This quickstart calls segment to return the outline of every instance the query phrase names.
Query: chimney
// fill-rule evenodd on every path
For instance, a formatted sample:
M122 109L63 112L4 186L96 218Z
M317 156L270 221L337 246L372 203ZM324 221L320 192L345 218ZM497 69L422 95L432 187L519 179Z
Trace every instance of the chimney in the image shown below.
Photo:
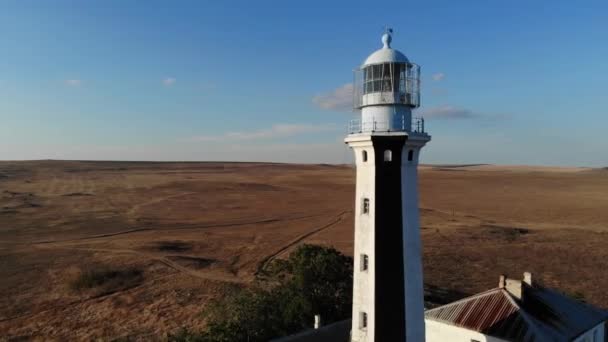
M532 274L529 272L524 272L524 275L523 282L529 285L529 286L533 286L532 278Z
M523 296L522 281L514 279L510 279L508 277L505 281L505 288L508 293L512 296L519 300L523 300Z
M504 275L500 275L499 279L499 283L498 287L500 288L504 288L505 286L505 282L506 276Z

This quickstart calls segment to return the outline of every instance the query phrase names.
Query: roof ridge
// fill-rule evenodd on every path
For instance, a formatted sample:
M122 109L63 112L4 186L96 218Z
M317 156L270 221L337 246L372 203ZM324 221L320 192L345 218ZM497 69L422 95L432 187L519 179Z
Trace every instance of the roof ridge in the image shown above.
M544 335L539 327L536 323L534 318L529 315L519 304L515 299L512 294L505 289L501 289L503 293L508 299L518 310L517 310L519 314L522 318L528 325L531 329L529 330L528 335L534 339L534 337L541 337Z
M428 313L444 308L449 307L453 305L457 305L463 302L470 300L479 298L484 296L489 295L501 290L500 288L493 288L480 293L463 298L456 301L445 304L432 309L426 311L426 313Z

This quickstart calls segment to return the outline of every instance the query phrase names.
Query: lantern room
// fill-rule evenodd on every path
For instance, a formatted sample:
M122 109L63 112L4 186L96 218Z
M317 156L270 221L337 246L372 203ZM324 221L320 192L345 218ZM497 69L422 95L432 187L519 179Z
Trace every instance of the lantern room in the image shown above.
M383 47L370 55L359 68L354 71L354 109L361 109L361 117L359 131L411 131L411 113L412 109L419 107L420 103L420 66L410 62L404 54L397 50L391 48L392 30L388 28L382 37Z

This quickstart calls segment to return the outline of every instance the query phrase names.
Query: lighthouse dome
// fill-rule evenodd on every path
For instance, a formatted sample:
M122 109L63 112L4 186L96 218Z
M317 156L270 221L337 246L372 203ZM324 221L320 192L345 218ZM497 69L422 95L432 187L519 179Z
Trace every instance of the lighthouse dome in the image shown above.
M364 62L362 66L385 63L409 63L408 58L404 54L399 51L394 49L390 46L392 39L390 32L383 33L382 40L384 46L380 49L372 53Z

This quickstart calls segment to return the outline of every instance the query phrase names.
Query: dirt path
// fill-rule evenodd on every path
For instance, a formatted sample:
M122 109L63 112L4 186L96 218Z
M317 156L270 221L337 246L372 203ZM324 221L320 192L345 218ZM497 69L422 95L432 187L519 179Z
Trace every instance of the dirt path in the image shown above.
M141 208L145 206L159 203L170 199L196 194L198 192L185 192L181 193L171 195L155 198L145 202L141 203L139 203L131 207L126 213L127 217L133 218L136 212Z
M163 232L176 230L201 229L233 227L280 222L292 221L323 216L327 214L316 214L314 215L310 215L290 217L283 217L263 219L259 219L250 221L225 223L197 224L178 224L167 226L160 226L157 228L137 228L111 233L101 234L63 240L49 240L37 241L29 243L16 243L14 244L27 245L49 244L80 241L103 238L148 231L154 231Z
M105 253L122 254L130 254L139 256L149 260L157 261L177 271L199 279L235 283L244 283L245 281L233 276L217 274L212 274L205 272L199 272L180 265L177 263L172 261L165 257L130 249L95 248L72 246L59 244L55 245L46 244L41 246L37 246L38 248L51 249L63 249Z
M296 245L305 239L309 237L333 226L343 220L345 215L352 211L343 211L337 215L335 219L329 223L325 225L303 234L297 237L273 253L269 255L260 262L258 267L255 273L257 275L273 260L278 256L292 247Z

